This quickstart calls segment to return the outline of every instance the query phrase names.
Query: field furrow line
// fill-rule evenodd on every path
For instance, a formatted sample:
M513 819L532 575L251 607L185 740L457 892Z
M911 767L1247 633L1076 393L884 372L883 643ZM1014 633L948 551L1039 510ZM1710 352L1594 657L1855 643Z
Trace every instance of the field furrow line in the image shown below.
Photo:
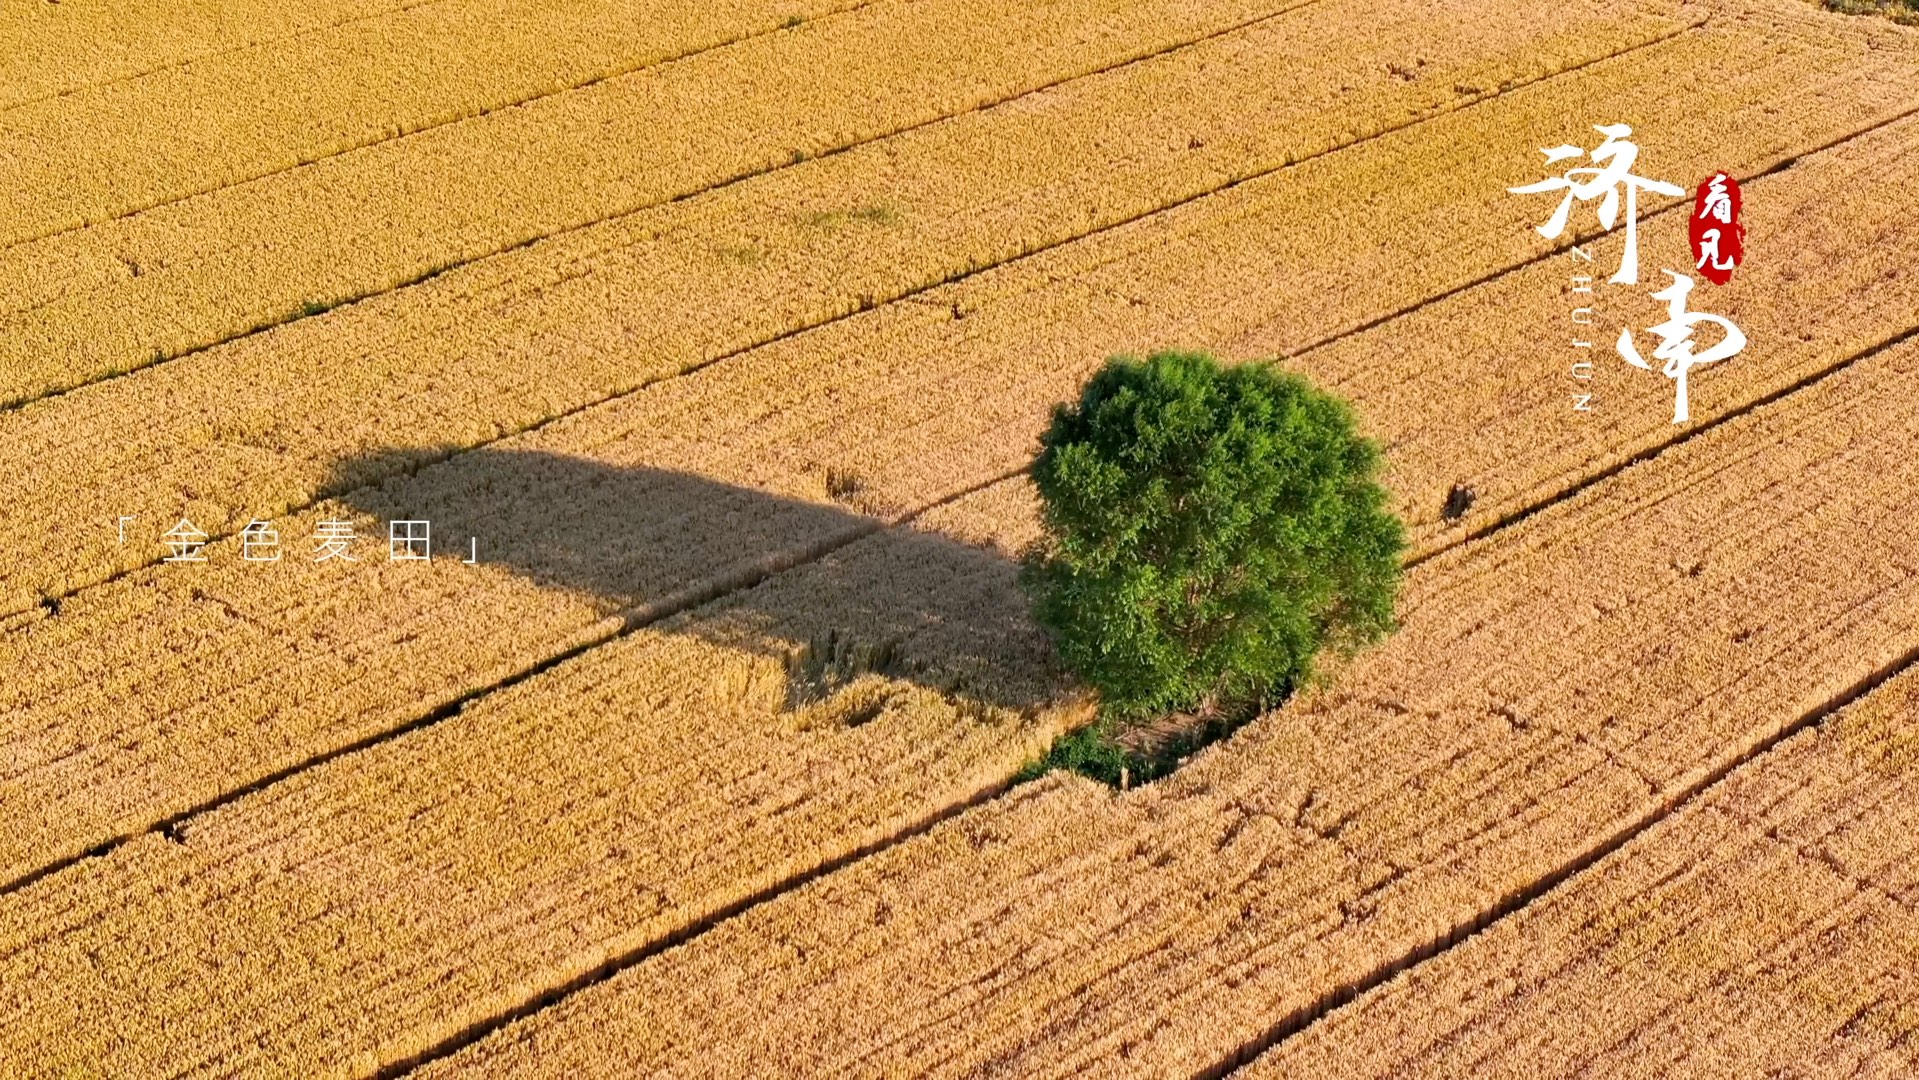
M467 454L280 524L289 538L307 538L321 519L351 518L364 537L382 534L387 519L431 517L442 542L463 550L467 536L485 536L483 566L382 564L344 571L336 564L239 565L229 542L208 567L159 567L68 598L53 619L33 613L0 639L0 650L21 675L5 688L6 756L0 779L8 804L36 808L10 840L9 881L141 829L330 750L406 724L551 657L615 632L626 610L812 543L849 512L894 522L927 503L1018 469L1046 411L1102 354L1150 340L1192 340L1191 324L1078 280L1073 271L1042 260L1008 287L988 274L933 304L896 305L728 362L477 454ZM1227 278L1156 282L1147 294L1177 311L1231 312L1222 295L1237 297L1241 327L1290 311L1309 326L1317 314L1295 302L1319 283L1288 278L1257 297ZM1230 235L1315 230L1284 194L1245 186L1250 204L1213 220L1203 242L1231 248ZM762 520L733 521L730 495L702 516L682 494L696 480L794 503ZM1896 318L1897 287L1857 292L1854 337ZM1500 257L1514 241L1466 236L1463 263ZM743 416L718 407L747 389L768 399L766 411ZM1132 268L1151 272L1164 234L1132 238L1142 251ZM1461 273L1444 260L1419 259L1420 272ZM1689 48L1740 50L1741 42L1706 39ZM530 493L582 492L562 507ZM1804 345L1808 363L1844 340ZM1068 350L1047 335L1098 337ZM1702 56L1682 49L1662 62L1687 66ZM1807 116L1830 114L1816 95L1806 95ZM959 399L979 404L957 413L938 403ZM1646 433L1660 430L1655 408L1644 417ZM1113 270L1111 250L1086 253ZM1378 282L1373 266L1346 269Z
M1582 869L1734 769L1908 665L1919 650L1919 535L1880 527L1880 517L1919 514L1918 422L1904 404L1919 386L1919 344L1880 352L1780 402L1710 429L1522 523L1433 559L1410 574L1401 632L1322 688L1270 714L1161 784L1120 794L1074 778L962 814L924 834L749 911L426 1068L422 1075L595 1075L614 1061L648 1074L756 1075L766 1069L839 1075L1069 1075L1093 1066L1130 1075L1217 1075L1314 1016ZM1684 688L1710 674L1728 676L1717 699L1694 707ZM1795 513L1805 524L1781 545L1774 522Z
M109 82L0 111L0 180L15 197L0 215L0 248L47 239L498 110L508 110L683 58L768 36L787 37L792 19L821 20L882 0L729 0L642 10L624 0L440 0L434 4L397 7L382 14L119 81ZM204 106L209 99L229 103L217 111ZM527 46L502 49L503 40Z
M1484 908L1473 912L1442 933L1412 945L1398 957L1386 960L1362 976L1345 982L1335 991L1272 1022L1258 1038L1235 1047L1229 1055L1193 1072L1194 1077L1220 1077L1236 1073L1234 1067L1262 1059L1282 1044L1360 996L1372 993L1407 971L1450 952L1543 901L1551 902L1557 891L1673 817L1687 812L1692 804L1752 762L1762 759L1785 741L1823 723L1835 713L1907 673L1919 662L1918 644L1787 725L1663 795L1662 801L1565 863ZM1607 763L1631 770L1630 764L1609 753Z
M882 140L1217 38L1309 4L1240 1L1204 9L1135 0L1085 0L1038 9L968 0L877 4L793 33L760 38L519 108L489 113L102 225L0 252L0 356L0 399L15 408L413 285L463 266L616 218ZM765 87L774 72L788 73L791 90L772 96ZM729 248L749 263L757 250L749 240ZM1186 166L1225 161L1219 149ZM824 65L836 70L830 80L811 75Z
M1245 1068L1245 1080L1280 1076L1421 1077L1561 1077L1658 1073L1702 1078L1766 1075L1813 1069L1818 1075L1901 1076L1919 1067L1912 1036L1919 1031L1919 989L1911 984L1910 962L1919 940L1919 675L1908 671L1814 728L1787 739L1521 913L1341 1009Z
M247 1073L296 1060L311 1074L384 1075L471 1042L519 1011L653 954L754 903L919 831L1003 790L1015 767L1087 710L1052 667L1040 633L1018 613L1013 551L1030 536L1032 512L1024 484L1004 481L930 510L913 526L870 531L815 561L607 644L425 727L140 838L0 899L0 968L38 973L37 1005L0 991L0 1058L35 1076L79 1065L146 1076ZM53 1012L94 1009L94 1020L56 1032ZM118 973L88 988L82 971L99 961ZM204 1007L209 993L224 997L233 1011ZM142 1014L155 1026L137 1032L125 1025ZM795 799L796 784L820 793Z
M0 112L78 91L138 78L214 56L225 55L359 21L380 18L410 7L443 0L332 0L296 5L250 2L161 7L136 2L15 7L0 17L0 104Z

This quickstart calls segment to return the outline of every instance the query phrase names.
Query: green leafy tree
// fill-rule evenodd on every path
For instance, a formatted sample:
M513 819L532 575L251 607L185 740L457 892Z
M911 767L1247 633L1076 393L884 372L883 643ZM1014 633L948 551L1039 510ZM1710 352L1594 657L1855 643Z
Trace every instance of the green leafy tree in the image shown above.
M1033 469L1048 537L1024 570L1037 617L1052 633L1063 660L1099 691L1109 716L1135 718L1212 704L1251 704L1281 696L1307 678L1322 647L1351 652L1391 630L1404 537L1376 479L1380 453L1358 433L1349 407L1301 378L1259 363L1227 367L1203 353L1162 352L1144 361L1115 357L1086 386L1078 404L1058 407Z

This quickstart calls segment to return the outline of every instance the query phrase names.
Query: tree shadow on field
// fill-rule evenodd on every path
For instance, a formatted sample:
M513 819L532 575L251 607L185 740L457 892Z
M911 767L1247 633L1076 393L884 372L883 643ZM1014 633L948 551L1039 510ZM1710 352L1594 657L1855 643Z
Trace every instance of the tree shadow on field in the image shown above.
M474 557L481 566L503 567L542 586L587 596L603 610L664 631L694 634L714 644L784 661L787 709L799 709L832 697L869 674L901 679L932 689L963 705L996 707L1026 714L1061 697L1068 685L1017 584L1018 566L1006 553L909 526L892 528L847 506L787 497L675 471L617 466L541 451L482 449L455 454L429 448L392 448L338 465L332 488L350 487L372 462L432 462L410 474L347 492L340 500L380 521L383 538L392 522L430 521L433 561L460 562ZM855 502L854 484L825 475L820 497Z

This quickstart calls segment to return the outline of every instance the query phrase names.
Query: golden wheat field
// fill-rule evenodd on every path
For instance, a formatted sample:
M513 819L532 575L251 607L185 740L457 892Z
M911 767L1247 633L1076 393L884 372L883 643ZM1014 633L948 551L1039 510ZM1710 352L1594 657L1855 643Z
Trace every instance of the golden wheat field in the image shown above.
M0 1078L759 1077L1919 1077L1919 27L1800 0L232 0L32 0L0 14L0 600ZM1299 373L1351 403L1407 539L1394 631L1148 783L1031 766L1102 710L1034 617L1021 569L1045 531L1030 467L1050 418L1110 356L1177 348ZM1722 173L1742 195L1743 254L1728 283L1708 283L1693 194ZM1543 193L1624 125L1635 149L1619 200ZM1668 351L1692 331L1743 347L1688 369Z

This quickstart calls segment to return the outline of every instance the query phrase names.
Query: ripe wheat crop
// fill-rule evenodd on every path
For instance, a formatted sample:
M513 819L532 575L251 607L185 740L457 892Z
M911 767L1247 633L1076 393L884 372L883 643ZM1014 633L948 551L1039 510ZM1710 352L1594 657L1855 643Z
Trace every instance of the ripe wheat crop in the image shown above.
M1021 466L1050 403L1067 395L1090 363L1139 341L1198 337L1206 345L1270 328L1319 282L1190 274L1163 253L1202 245L1224 259L1257 260L1262 249L1235 240L1298 218L1299 192L1277 179L1235 188L1231 205L1205 206L951 287L933 303L896 305L729 360L367 494L280 520L282 531L305 542L322 520L363 510L362 535L382 536L382 518L431 517L454 544L485 536L488 566L399 567L346 575L310 563L257 574L220 547L214 568L150 568L63 601L57 619L23 619L0 643L17 677L0 689L19 768L0 789L9 804L44 808L12 835L6 863L21 873L196 805L222 791L449 706L476 689L605 635L613 622L845 535L847 509L889 521ZM230 402L226 369L132 411L149 417L170 405L147 458L191 464L97 471L93 493L65 491L63 514L49 495L19 546L50 562L115 514L107 496L183 486L240 493L242 511L221 497L188 502L183 511L204 528L237 527L249 513L272 514L332 472L276 488L298 464L275 448L303 441L299 430L219 437L216 425L246 425L248 413L191 407L196 395ZM128 428L112 385L12 418L45 433L9 446L46 448L31 479L102 469L102 444L71 441L89 411ZM1507 205L1510 238L1462 241L1456 261L1422 260L1401 288L1437 290L1534 244L1523 209ZM510 355L505 397L542 406L571 368L533 350ZM586 474L607 488L543 521L538 482L517 474L528 455L555 461L533 472L564 491ZM1749 45L1735 34L1647 49L1643 63L1683 65ZM440 376L383 401L391 423L414 401L444 410L466 383ZM720 507L774 500L753 529L734 528L723 513L659 512L697 499L705 483ZM461 356L460 335L512 334L457 310L436 315L434 345ZM350 482L394 471L439 451L432 443L337 469ZM595 320L564 292L515 317L572 328ZM1513 107L1552 110L1588 96L1598 77L1582 74L1551 96L1529 93ZM521 534L557 529L594 552L569 562ZM1791 138L1815 137L1822 100L1777 115ZM1364 147L1404 163L1430 147L1410 128L1399 143ZM1385 373L1373 384L1343 386L1377 422L1368 397L1398 385ZM1432 135L1457 137L1484 119L1463 114L1434 121ZM313 320L287 334L327 349L328 320ZM1494 325L1521 341L1538 331L1522 314ZM1663 418L1651 407L1640 413L1642 440L1661 437ZM1381 158L1354 156L1348 178L1382 167ZM1809 55L1845 68L1839 53L1787 54L1797 72ZM831 476L855 477L857 490L834 501ZM1757 369L1745 400L1776 387ZM1484 228L1465 215L1453 236L1470 237ZM348 642L355 660L347 665L330 648ZM1394 483L1440 487L1447 476ZM1761 66L1754 80L1789 78ZM1754 141L1779 137L1749 125Z
M927 3L882 3L790 33L773 34L394 139L232 186L0 251L0 403L33 397L198 349L309 312L395 288L436 271L788 163L795 149L811 156L965 111L1230 28L1268 10L1270 0L1240 0L1198 8L1155 0L1081 0L1046 7L976 0L937 0ZM970 157L918 182L914 191L952 182L977 197L990 195L989 178ZM758 236L751 215L735 208L730 224L745 235L714 241L760 251L788 235ZM719 30L766 15L716 9L693 21ZM628 238L678 230L656 217L627 225ZM686 274L686 252L673 252L654 270ZM778 300L764 300L769 318L788 314ZM764 206L774 231L790 216ZM617 228L600 234L615 249ZM1210 158L1231 160L1224 146Z
M404 0L317 0L296 5L259 0L236 2L187 6L134 3L19 5L0 16L0 110L177 67L216 53L322 32L343 23L390 14L402 8Z
M1819 1054L1894 1073L1911 1066L1915 774L1910 674L1773 751L1772 742L1911 658L1919 612L1917 229L1919 37L1789 0L1442 0L1415 8L1370 0L738 1L634 10L602 0L200 5L174 22L122 0L0 15L0 175L16 193L0 224L0 1072L376 1076L425 1056L424 1075L1220 1073L1306 1026L1251 1071L1531 1074L1682 1058L1700 1074L1750 1075ZM1038 532L1025 467L1050 410L1110 354L1173 346L1280 362L1349 398L1386 449L1391 489L1417 540L1397 636L1158 783L1118 793L1075 778L1009 779L1093 704L1059 672L1016 584L1016 558ZM1689 187L1721 168L1746 185L1750 257L1732 287L1695 294L1751 336L1749 354L1694 373L1692 427L1670 425L1672 384L1614 361L1593 383L1598 412L1570 412L1570 242L1609 267L1621 254L1583 206L1558 242L1533 231L1550 207L1505 190L1541 177L1539 147L1592 142L1599 121L1633 125L1645 173ZM1641 281L1687 261L1682 201L1643 202ZM1659 317L1642 288L1598 292L1598 343ZM203 566L158 565L160 533L182 515L218 535ZM388 562L388 522L431 519L435 559ZM234 532L270 517L285 559L247 564ZM313 562L316 537L350 528L359 562ZM1555 1015L1586 998L1605 1003L1576 1028Z
M558 986L632 950L663 942L766 890L992 792L1085 709L1063 683L1017 592L1012 554L1033 538L1036 514L1023 483L1007 482L935 510L913 526L878 531L818 562L610 643L414 734L332 762L0 899L0 1060L21 1061L150 1077L196 1071L268 1072L291 1060L312 1072L371 1069L403 1059L547 986Z
M1919 387L1919 343L1907 342L1671 450L1512 528L1424 563L1409 576L1400 634L1316 692L1266 716L1161 785L1118 795L1078 779L974 811L737 918L446 1061L439 1075L566 1075L624 1064L667 1072L695 1060L700 1076L754 1075L758 1062L839 1075L898 1073L1068 1075L1094 1066L1146 1077L1228 1065L1364 986L1459 939L1621 835L1658 818L1687 792L1904 655L1919 611L1919 582L1904 570L1919 553L1919 535L1892 525L1919 515L1919 421L1904 404Z
M852 6L855 0L680 0L650 7L641 19L628 4L605 0L435 0L242 48L216 50L198 59L28 102L7 110L0 124L0 182L12 196L0 213L0 244L8 245L102 222L155 205L239 183L421 130L774 29L787 13L824 14Z
M1907 1075L1918 1069L1919 989L1911 985L1912 956L1919 953L1919 920L1908 899L1919 886L1919 677L1907 673L1813 731L1801 734L1734 773L1715 790L1510 921L1328 1018L1238 1074L1246 1080L1337 1075L1355 1080L1449 1076L1518 1077L1673 1075L1736 1078L1814 1070L1835 1075Z

